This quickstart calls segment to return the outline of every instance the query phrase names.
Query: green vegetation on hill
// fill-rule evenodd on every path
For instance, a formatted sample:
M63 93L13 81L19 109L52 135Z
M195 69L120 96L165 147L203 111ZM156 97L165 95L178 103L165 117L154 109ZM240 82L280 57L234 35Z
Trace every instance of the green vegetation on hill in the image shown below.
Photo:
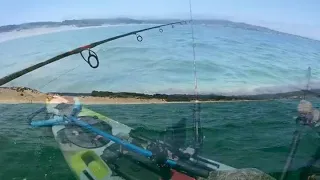
M199 101L207 101L228 100L253 100L255 99L250 97L232 96L226 96L210 94L211 95L198 95L198 98L194 95L182 94L174 94L170 95L166 94L154 94L152 95L140 93L119 92L99 91L92 91L91 96L96 97L100 97L121 98L132 98L147 99L151 99L153 98L158 99L162 99L168 102L179 101L192 101L198 99Z
M320 89L315 89L317 90L307 91L296 91L283 93L269 94L248 95L238 96L229 96L213 94L200 94L196 99L196 96L191 94L154 94L152 95L140 93L124 92L120 92L98 91L92 91L92 93L87 95L89 95L95 97L100 97L121 98L130 98L149 99L153 98L158 99L162 99L169 102L176 101L192 101L197 99L200 101L217 101L221 100L221 101L225 100L229 101L230 100L262 100L285 99L300 99L304 96L313 96L320 97Z
M176 101L177 102L198 100L201 101L230 101L235 100L233 101L242 100L263 100L286 99L300 99L304 96L315 97L320 97L320 89L316 89L311 91L307 91L303 90L283 93L269 94L250 95L236 96L229 96L213 94L199 94L197 98L194 94L149 94L129 92L121 92L99 91L93 91L90 93L79 93L57 92L50 92L50 94L55 94L65 96L87 96L98 97L121 98L126 98L149 99L161 99L170 102ZM29 90L35 93L42 93L38 91L30 88L24 87L0 87L1 88L14 90L18 92L22 92L26 90Z

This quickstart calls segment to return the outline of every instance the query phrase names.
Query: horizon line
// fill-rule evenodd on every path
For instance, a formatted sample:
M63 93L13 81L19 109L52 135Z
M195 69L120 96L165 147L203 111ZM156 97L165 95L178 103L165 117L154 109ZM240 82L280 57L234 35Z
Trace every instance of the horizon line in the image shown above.
M134 18L123 16L124 17L119 16L119 17L99 18L80 18L66 19L59 21L32 21L18 24L14 24L0 25L0 29L1 27L14 26L18 26L27 24L38 23L61 23L65 21L76 20L74 21L81 20L104 20L123 19L127 19L140 21L147 20L145 21L156 20L173 20L186 21L191 19L189 18L160 18L155 17L147 18ZM231 20L223 18L207 17L203 17L199 18L195 17L194 19L193 17L193 21L210 20L222 21L229 22L237 24L242 24L256 27L261 28L272 31L277 32L302 38L314 41L320 42L318 39L305 36L301 35L274 29L274 28L269 27L260 25L257 25L253 23L244 22L244 21Z
M48 20L38 21L30 21L22 23L14 23L10 24L0 25L0 27L14 25L20 25L34 23L44 23L48 22L59 23L66 21L73 20L102 20L123 19L138 20L142 20L140 21L147 20L177 20L188 21L191 19L189 18L154 18L156 17L148 18L140 18L122 17L111 17L109 18L74 18L66 19L59 21ZM220 18L215 18L212 17L208 18L193 18L193 20L214 20L227 21L237 23L243 23L251 25L257 26L259 25L256 25L248 23L241 21L237 21Z

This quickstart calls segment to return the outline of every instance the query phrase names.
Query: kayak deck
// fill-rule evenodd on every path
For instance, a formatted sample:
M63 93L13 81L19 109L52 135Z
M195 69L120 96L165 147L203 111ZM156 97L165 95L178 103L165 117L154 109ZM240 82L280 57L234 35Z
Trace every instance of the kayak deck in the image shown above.
M179 157L180 164L182 163L184 168L175 170L165 166L159 167L159 164L140 154L132 151L129 147L121 145L123 143L115 143L102 134L100 135L74 123L52 124L52 132L64 156L67 163L78 179L85 180L103 180L107 179L114 180L148 180L157 179L188 180L195 180L198 176L208 177L208 167L211 172L208 179L215 177L214 179L222 179L228 175L243 174L244 172L218 162L197 155L187 158L178 155L176 150L170 148L173 144L168 147L173 154L169 155L165 158L174 158ZM160 141L144 138L131 128L125 125L86 108L82 108L77 116L79 122L83 122L91 127L107 133L121 141L128 142L130 145L151 151L152 145L167 147L165 141L162 146ZM61 103L54 107L59 111L59 116L68 115L73 113L72 105ZM245 171L248 175L251 171ZM184 153L190 148L188 146Z
M149 159L137 154L121 148L121 146L111 141L105 141L93 143L91 141L93 137L83 132L79 132L78 127L69 127L65 125L56 125L52 127L52 131L56 140L59 144L61 150L68 164L79 179L83 179L90 174L95 174L95 178L102 176L106 179L137 179L144 180L160 179L163 175L159 167ZM79 115L80 119L109 133L133 144L140 147L147 148L147 143L133 137L133 133L132 128L86 108L83 108ZM215 163L219 165L216 169L225 170L235 169L229 166L213 161ZM82 157L84 155L90 155L93 162L85 163ZM100 176L98 172L93 172L92 167L99 167L103 169ZM61 107L61 113L66 113L71 110L66 110L65 107ZM104 163L100 163L102 159ZM146 174L150 174L147 177Z

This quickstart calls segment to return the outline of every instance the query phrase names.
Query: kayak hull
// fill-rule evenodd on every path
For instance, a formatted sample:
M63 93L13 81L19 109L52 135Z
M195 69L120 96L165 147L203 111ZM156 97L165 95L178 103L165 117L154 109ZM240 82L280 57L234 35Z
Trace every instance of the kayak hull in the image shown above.
M71 127L67 125L54 125L52 128L52 132L56 141L57 142L66 161L77 178L83 180L102 180L106 179L115 180L121 180L134 179L145 180L159 179L163 176L159 176L156 172L161 171L157 167L153 167L154 163L150 163L149 159L136 155L117 144L111 141L96 142L97 137L89 139L84 135L85 133L75 127ZM136 142L134 138L129 135L133 129L126 125L84 107L78 115L79 119L95 125L101 123L105 125L101 128L105 128L107 132L114 136L146 149L148 144L141 142ZM234 168L218 162L204 158L208 162L207 166L218 171L225 171L234 170ZM186 179L187 176L182 173L172 170L171 173L173 174L172 179L175 180ZM149 168L141 168L143 164ZM60 109L61 111L65 111L65 109ZM109 129L105 127L109 125ZM139 164L135 164L138 160ZM119 154L125 154L120 156Z
M112 176L112 171L107 164L103 161L101 161L101 157L103 153L106 148L113 144L113 142L109 142L109 143L101 147L95 148L86 148L78 146L72 143L64 143L62 138L59 136L59 132L63 131L67 127L64 125L56 125L52 127L52 131L55 139L58 143L62 153L71 170L75 173L77 178L83 180L87 179L92 180L91 179L83 175L82 171L86 170L88 171L89 166L85 165L81 157L84 155L89 155L94 158L94 162L100 166L101 171L95 172L91 170L93 174L98 174L101 173L105 175L105 177L101 178L101 174L98 179L108 179L113 180L124 179L119 176ZM112 135L129 134L131 128L125 125L104 116L88 109L84 108L79 115L80 119L83 116L98 116L99 120L104 121L112 126ZM81 168L79 170L79 164L84 164ZM96 176L92 175L90 176Z

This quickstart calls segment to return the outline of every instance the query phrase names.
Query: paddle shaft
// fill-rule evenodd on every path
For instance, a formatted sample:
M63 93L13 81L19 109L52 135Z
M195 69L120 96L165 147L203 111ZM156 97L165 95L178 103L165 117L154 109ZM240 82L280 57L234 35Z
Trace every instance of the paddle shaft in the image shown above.
M152 158L153 154L151 151L144 149L134 145L122 140L121 139L109 134L94 127L93 127L85 122L81 121L74 117L71 117L71 121L75 123L77 125L97 134L101 135L101 136L123 146L128 149L132 151L142 155L149 158ZM182 171L188 172L196 176L207 177L209 176L209 171L195 167L186 163L187 162L177 161L167 159L166 162L169 166Z

